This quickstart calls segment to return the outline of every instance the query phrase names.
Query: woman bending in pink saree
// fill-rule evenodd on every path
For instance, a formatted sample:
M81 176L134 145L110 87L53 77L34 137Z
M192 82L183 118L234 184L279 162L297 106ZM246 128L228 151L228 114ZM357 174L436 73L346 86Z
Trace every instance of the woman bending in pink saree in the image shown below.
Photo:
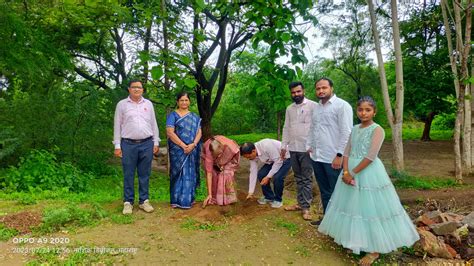
M203 203L203 207L210 204L225 205L231 204L237 201L234 176L235 171L238 170L240 158L239 147L234 141L222 136L218 135L209 139L204 143L203 148L202 158L207 180L208 196Z

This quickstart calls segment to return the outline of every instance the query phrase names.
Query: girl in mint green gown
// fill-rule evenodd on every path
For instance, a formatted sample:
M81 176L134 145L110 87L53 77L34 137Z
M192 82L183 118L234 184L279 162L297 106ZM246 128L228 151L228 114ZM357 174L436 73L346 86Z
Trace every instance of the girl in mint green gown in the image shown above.
M412 222L405 211L394 188L381 160L377 156L384 139L384 129L373 121L376 111L375 101L370 97L366 96L360 99L357 104L357 114L362 123L354 126L351 134L350 141L345 149L343 164L344 170L337 182L324 217L318 229L322 233L329 235L339 244L355 253L365 252L368 254L359 262L363 265L370 265L379 257L379 253L388 253L404 246L410 246L420 238Z

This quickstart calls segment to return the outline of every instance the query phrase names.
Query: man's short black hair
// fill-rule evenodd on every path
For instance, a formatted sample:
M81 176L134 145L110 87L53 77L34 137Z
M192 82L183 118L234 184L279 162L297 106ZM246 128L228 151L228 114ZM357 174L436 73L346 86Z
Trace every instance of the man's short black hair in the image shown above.
M298 86L301 86L303 90L305 89L303 83L299 81L294 81L290 83L289 86L290 92L291 90L292 89Z
M146 92L146 88L145 88L142 80L137 78L132 78L128 83L128 85L126 90L127 90L131 87L132 83L140 82L142 84L143 88L143 92Z
M241 155L249 154L252 153L253 150L257 148L255 147L254 143L250 142L245 142L245 143L241 145L240 150Z
M324 80L328 81L330 87L332 88L333 86L333 81L331 79L324 77L323 77L319 79L315 82L314 86L315 85L316 88L316 85L319 81Z
M128 87L129 89L132 83L140 82L143 86L143 83L140 79L134 78L135 79L131 79L128 83Z

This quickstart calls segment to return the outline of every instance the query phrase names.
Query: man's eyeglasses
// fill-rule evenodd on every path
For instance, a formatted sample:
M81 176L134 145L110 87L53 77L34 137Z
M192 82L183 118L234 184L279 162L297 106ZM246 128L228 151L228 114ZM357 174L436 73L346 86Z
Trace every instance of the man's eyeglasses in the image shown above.
M143 89L143 87L139 86L133 86L129 88L133 89Z

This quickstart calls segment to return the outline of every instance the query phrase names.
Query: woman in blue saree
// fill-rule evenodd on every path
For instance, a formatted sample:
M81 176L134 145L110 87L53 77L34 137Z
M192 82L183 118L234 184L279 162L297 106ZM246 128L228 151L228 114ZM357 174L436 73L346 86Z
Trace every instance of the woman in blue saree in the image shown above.
M195 199L195 192L200 183L199 166L200 168L200 141L202 133L201 130L201 120L199 116L189 111L190 99L188 93L182 92L177 95L177 109L168 115L166 124L168 140L170 164L170 199L171 207L187 209L191 208Z

